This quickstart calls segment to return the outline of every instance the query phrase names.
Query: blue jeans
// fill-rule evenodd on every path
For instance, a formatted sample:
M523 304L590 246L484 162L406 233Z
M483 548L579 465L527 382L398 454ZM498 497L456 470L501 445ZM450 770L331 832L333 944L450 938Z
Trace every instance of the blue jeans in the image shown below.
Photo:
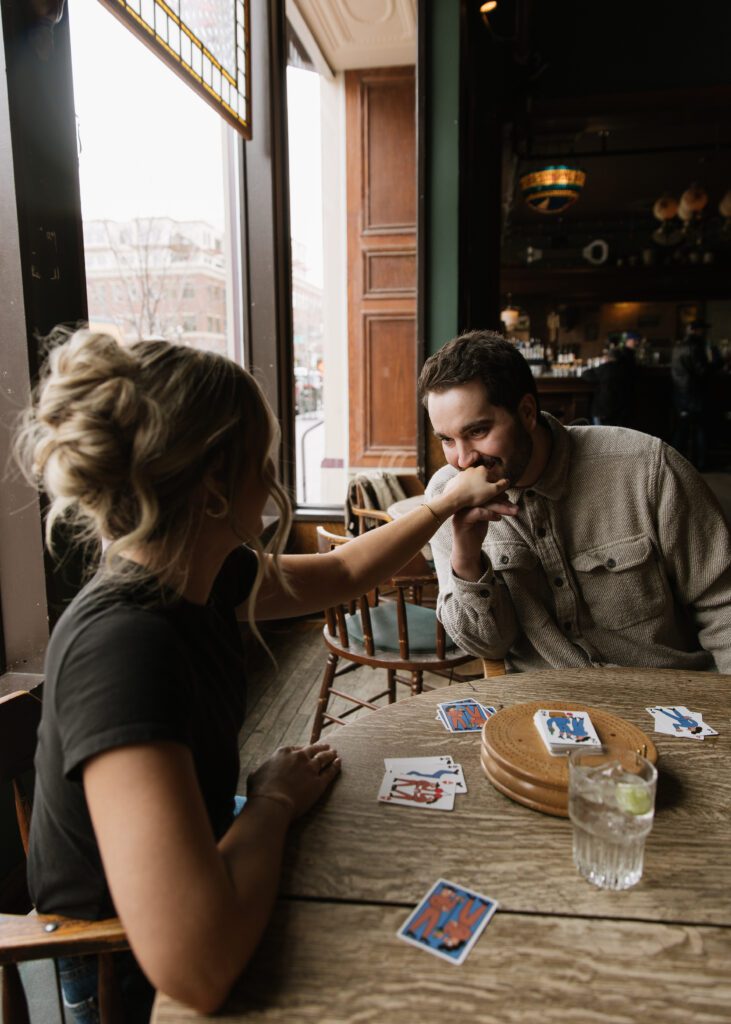
M57 963L60 984L65 1006L69 1009L76 1024L98 1024L99 1019L97 989L98 982L97 973L97 956L74 956L58 958Z
M99 1024L98 987L98 959L95 955L58 958L57 963L61 988L65 1004L70 1011L75 1024ZM115 954L115 978L119 987L125 1024L148 1024L154 997L154 990L142 973L132 954L128 952Z

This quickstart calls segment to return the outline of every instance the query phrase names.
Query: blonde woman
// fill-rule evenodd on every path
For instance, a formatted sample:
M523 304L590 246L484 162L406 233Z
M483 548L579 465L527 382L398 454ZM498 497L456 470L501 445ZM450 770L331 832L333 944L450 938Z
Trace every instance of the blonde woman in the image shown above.
M223 357L160 341L140 342L126 349L104 334L79 331L53 346L18 441L20 461L50 497L46 536L50 544L55 523L64 521L104 549L98 572L61 616L49 643L29 859L29 881L38 910L91 919L120 914L133 952L122 972L128 1020L146 1019L154 986L203 1013L218 1008L258 943L275 899L284 840L290 822L310 808L338 775L341 760L327 743L281 749L249 777L244 809L234 813L239 772L238 735L244 719L244 665L234 609L247 600L250 621L306 614L361 593L401 567L453 512L477 519L515 513L502 492L508 483L488 484L484 467L466 470L432 503L327 555L269 555L258 541L264 504L272 497L282 516L276 544L286 537L290 522L288 502L275 477L272 456L278 429L253 376ZM64 991L79 1020L95 1019L95 965L76 960L60 964Z

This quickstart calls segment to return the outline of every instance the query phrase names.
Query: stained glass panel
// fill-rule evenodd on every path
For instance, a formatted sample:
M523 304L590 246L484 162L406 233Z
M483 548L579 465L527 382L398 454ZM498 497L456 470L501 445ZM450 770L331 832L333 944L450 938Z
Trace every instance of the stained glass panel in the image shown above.
M246 138L251 138L249 90L250 68L249 0L99 0L103 4L210 104Z

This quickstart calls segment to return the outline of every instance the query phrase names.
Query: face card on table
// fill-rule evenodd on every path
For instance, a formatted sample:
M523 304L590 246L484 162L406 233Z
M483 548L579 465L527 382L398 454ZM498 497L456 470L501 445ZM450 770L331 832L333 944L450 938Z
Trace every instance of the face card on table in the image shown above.
M655 730L662 733L683 738L702 739L707 735L717 735L717 732L704 722L701 714L689 711L685 706L679 705L672 706L654 706L646 709L655 718Z
M403 777L432 779L439 781L450 779L455 781L455 793L465 793L467 790L461 765L456 765L449 755L433 757L397 758L385 758L384 763L387 771Z
M487 711L492 714L496 713L494 707L489 707L489 708L482 704L474 698L463 698L461 699L456 699L453 701L443 702L438 704L436 709L435 718L437 721L444 722L442 715L442 707L449 703L450 707L465 704L479 703Z
M399 938L454 964L462 964L478 938L497 909L499 904L494 900L448 881L441 879L436 882L410 915L397 933Z
M548 747L557 746L565 749L570 747L587 746L601 747L601 743L588 713L584 711L540 709L534 714L534 721Z
M457 783L452 779L439 780L409 777L387 771L383 779L378 795L379 802L432 810L453 810Z
M458 732L479 731L491 715L495 713L493 708L486 708L477 701L472 699L459 701L445 702L438 704L438 714L443 725L451 732Z

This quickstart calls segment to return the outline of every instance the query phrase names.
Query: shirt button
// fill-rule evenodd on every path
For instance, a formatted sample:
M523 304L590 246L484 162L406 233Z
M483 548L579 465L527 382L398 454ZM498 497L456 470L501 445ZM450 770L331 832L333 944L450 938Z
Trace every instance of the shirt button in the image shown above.
M606 566L611 569L615 567L616 566L616 562L613 558L609 558L606 562Z
M490 590L488 589L483 589L479 591L479 596L483 598L486 598L490 596Z
M564 580L560 577L556 577L554 580L554 586L559 587L563 586Z
M538 527L536 531L536 534L538 538L544 538L546 535L546 529L542 527Z
M528 489L525 493L527 497L532 498L535 496L535 491L531 489Z
M508 564L510 558L506 555L502 555L504 556L501 556L500 561L502 564Z

